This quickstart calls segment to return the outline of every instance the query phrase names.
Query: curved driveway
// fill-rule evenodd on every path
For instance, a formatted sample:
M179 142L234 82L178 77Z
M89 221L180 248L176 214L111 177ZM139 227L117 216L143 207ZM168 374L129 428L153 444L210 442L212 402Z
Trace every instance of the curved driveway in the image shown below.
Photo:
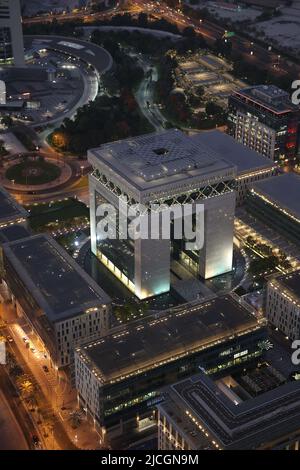
M48 126L61 123L66 118L72 119L76 113L78 109L96 98L98 93L98 87L100 76L111 68L113 64L113 60L108 51L101 47L90 42L75 38L70 38L66 36L38 35L30 35L24 36L25 46L27 50L35 50L44 49L57 52L64 55L73 57L79 60L87 66L92 66L95 72L93 75L88 71L81 70L84 86L84 90L82 95L78 101L71 108L67 109L59 116L45 122L34 123L30 127L37 127L42 124L46 124Z
M84 62L88 65L91 65L98 73L100 75L104 73L110 69L113 63L111 55L103 48L93 43L75 38L71 38L64 36L40 35L33 35L31 36L24 36L25 45L26 49L37 48L51 50L70 56L76 57Z

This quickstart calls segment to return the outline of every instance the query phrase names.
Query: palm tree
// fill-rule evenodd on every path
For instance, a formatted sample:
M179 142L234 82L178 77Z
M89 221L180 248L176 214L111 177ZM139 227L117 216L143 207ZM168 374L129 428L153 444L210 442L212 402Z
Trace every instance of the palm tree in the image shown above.
M29 397L33 392L34 388L32 383L29 379L25 378L25 380L23 377L23 379L19 381L19 387L21 394L25 397Z

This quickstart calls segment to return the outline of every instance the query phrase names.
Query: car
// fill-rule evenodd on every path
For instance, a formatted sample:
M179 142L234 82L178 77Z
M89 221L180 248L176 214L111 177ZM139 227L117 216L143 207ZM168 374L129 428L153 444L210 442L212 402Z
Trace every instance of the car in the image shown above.
M12 343L14 341L12 337L9 335L8 334L7 338L6 338L9 343Z
M35 448L37 449L41 448L41 442L38 436L37 435L33 435L32 437L32 441Z
M30 348L30 349L32 353L35 353L36 351L37 350L33 347Z
M23 337L22 340L23 338L24 343L28 343L29 341L27 337Z
M42 365L44 366L42 367L45 373L49 373L49 369L46 365Z

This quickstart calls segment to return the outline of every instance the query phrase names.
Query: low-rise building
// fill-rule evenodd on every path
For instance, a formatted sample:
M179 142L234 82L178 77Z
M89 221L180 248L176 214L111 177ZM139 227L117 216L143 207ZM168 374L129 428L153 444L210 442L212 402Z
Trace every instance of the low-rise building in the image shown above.
M249 193L246 199L246 207L253 215L298 246L300 245L300 176L293 173L286 173L281 175L264 180L251 185Z
M296 271L296 272L284 275L280 275L280 274L269 279L267 287L266 302L266 316L269 322L287 336L290 340L300 339L300 271Z
M73 351L75 346L85 341L91 341L99 338L110 329L110 299L107 295L59 245L56 241L49 236L44 234L32 236L8 243L3 245L4 279L11 300L19 317L23 317L41 342L44 349L48 354L56 367L60 368L70 365L73 360Z
M236 166L237 170L236 183L236 197L237 205L241 205L244 201L249 187L256 182L270 177L277 174L278 168L276 164L266 157L236 141L234 138L224 133L216 130L206 132L202 132L193 136L192 138L195 142L208 147L221 157L225 159L230 163Z
M237 367L261 357L263 350L262 344L266 336L265 320L258 320L251 310L230 295L201 303L188 304L147 317L116 329L108 335L94 342L77 348L75 352L75 375L79 401L106 436L113 437L129 434L134 431L138 432L146 420L151 418L156 403L162 400L160 388L196 373L201 369L210 374Z
M20 205L17 202L7 191L0 187L0 229L7 227L11 225L20 224L24 224L28 215L27 211Z
M7 242L16 240L30 235L27 226L27 217L28 215L25 209L20 205L17 202L7 191L0 187L0 303L7 301L7 290L3 278L4 274L3 257L2 245Z
M178 383L165 389L165 401L158 405L158 449L163 450L231 450L288 449L299 450L300 440L300 381L285 381L283 376L271 366L255 370L253 374L245 372L241 380L229 376L216 380L202 373Z

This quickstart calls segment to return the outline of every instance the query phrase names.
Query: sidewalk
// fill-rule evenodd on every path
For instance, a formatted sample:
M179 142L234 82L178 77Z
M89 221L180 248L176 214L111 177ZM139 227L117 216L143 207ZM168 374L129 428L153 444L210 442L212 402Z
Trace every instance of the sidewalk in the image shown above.
M8 322L7 329L14 341L13 345L19 352L21 360L28 369L34 381L42 393L35 395L38 413L31 413L34 417L36 423L44 437L45 443L47 449L69 449L71 444L72 448L86 449L100 449L101 447L99 436L91 423L87 421L84 411L78 408L76 391L71 388L64 373L56 370L51 365L49 358L45 356L45 352L43 351L39 342L32 333L27 332L28 328L24 324L24 320L16 319L16 315L10 305L4 304L0 304L0 315ZM22 339L26 336L30 341L30 348L26 348L26 345ZM70 441L69 444L61 431L64 430ZM43 366L47 366L48 372L43 369ZM35 352L31 352L31 348L35 348Z

